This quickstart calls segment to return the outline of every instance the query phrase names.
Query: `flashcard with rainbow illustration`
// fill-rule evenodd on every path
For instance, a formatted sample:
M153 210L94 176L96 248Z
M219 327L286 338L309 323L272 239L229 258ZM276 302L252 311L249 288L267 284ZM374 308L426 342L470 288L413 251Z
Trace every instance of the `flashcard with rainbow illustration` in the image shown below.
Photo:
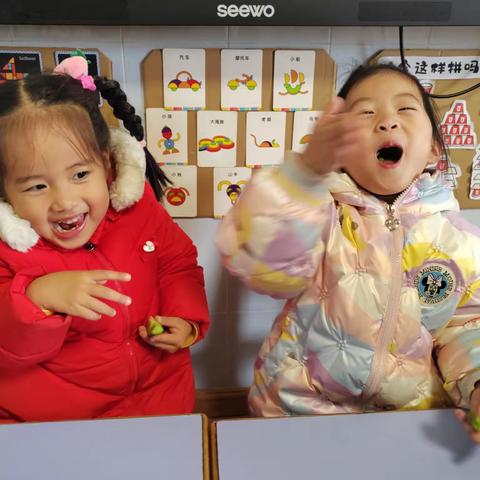
M458 179L461 175L462 172L460 166L451 162L445 155L442 155L440 159L437 163L437 170L440 171L448 186L453 190L458 187Z
M188 164L188 144L187 111L170 111L160 108L146 108L146 135L147 147L159 164Z
M0 53L0 83L4 83L13 80L20 80L31 74L42 72L42 60L41 53L36 51L1 50Z
M466 100L456 100L445 114L441 123L441 130L446 146L450 149L475 149L477 145L477 139L473 123L467 109Z
M164 190L165 198L163 204L169 214L173 217L196 217L197 213L197 167L193 165L181 165L177 166L169 165L163 165L162 169L173 184L167 186Z
M315 69L315 51L305 50L277 50L275 53L274 62L273 111L282 111L311 110L313 103L314 77Z
M199 110L205 108L206 100L205 93L206 89L205 78L205 49L167 49L162 50L163 58L164 105L165 109L182 110Z
M224 216L228 211L238 200L244 188L251 176L252 172L250 168L242 167L236 167L232 168L214 168L214 217L218 218Z
M294 114L293 135L292 142L292 150L298 153L302 153L309 142L313 131L318 120L323 112L321 111L296 111Z
M472 170L470 186L469 198L473 200L480 200L480 144L476 149L472 161Z
M247 112L246 142L246 165L249 167L275 165L281 164L284 156L285 146L286 112L275 112L264 111L260 112Z
M234 167L236 164L237 146L237 112L231 111L199 111L197 114L197 164L201 167Z
M221 110L260 110L262 105L262 62L263 54L262 50L244 49L240 50L234 49L223 49L221 52Z

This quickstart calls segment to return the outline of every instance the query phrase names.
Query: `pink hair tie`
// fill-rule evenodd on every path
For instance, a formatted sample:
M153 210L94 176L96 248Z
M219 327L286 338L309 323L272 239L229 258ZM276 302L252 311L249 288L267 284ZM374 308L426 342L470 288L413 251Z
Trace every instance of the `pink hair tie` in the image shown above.
M65 59L56 66L53 72L57 74L65 74L77 80L80 80L83 88L88 90L95 91L96 87L94 80L92 76L88 75L88 64L87 60L83 57L79 56L74 56Z

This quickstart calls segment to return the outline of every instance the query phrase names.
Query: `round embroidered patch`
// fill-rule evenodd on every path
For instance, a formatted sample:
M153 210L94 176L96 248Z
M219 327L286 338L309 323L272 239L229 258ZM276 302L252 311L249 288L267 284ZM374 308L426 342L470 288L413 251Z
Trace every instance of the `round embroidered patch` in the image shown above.
M415 277L414 284L417 289L419 297L421 303L426 304L436 304L446 300L455 289L456 285L456 279L454 274L451 269L440 263L430 263L419 270Z

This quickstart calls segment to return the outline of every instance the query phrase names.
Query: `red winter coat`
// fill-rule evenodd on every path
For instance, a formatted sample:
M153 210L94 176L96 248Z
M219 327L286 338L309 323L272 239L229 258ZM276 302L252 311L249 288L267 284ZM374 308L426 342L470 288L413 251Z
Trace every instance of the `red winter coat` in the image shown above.
M41 240L26 253L19 252L0 241L0 421L36 421L179 413L191 412L194 404L194 383L189 350L182 349L173 354L151 347L143 342L137 334L138 327L146 322L149 315L177 316L196 323L199 327L201 339L208 327L208 315L202 269L196 263L196 250L191 241L156 201L148 185L144 195L137 204L119 213L110 208L105 218L92 238L93 249L62 250ZM25 296L25 289L34 278L56 271L106 269L131 273L131 282L109 282L111 287L131 297L133 303L127 307L113 303L117 313L114 317L103 316L99 321L89 321L76 317L57 315L47 316ZM154 251L144 251L146 241L154 242Z

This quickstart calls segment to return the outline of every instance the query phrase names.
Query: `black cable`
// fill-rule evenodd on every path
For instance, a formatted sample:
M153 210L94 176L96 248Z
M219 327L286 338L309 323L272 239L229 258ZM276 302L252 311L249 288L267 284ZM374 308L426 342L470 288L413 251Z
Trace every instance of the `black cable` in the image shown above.
M434 94L428 93L427 95L431 98L444 99L451 98L463 95L472 91L480 87L480 83L478 83L465 89L461 91L448 94ZM401 61L401 65L404 70L407 70L406 61L404 53L403 38L403 26L399 26L399 46Z

